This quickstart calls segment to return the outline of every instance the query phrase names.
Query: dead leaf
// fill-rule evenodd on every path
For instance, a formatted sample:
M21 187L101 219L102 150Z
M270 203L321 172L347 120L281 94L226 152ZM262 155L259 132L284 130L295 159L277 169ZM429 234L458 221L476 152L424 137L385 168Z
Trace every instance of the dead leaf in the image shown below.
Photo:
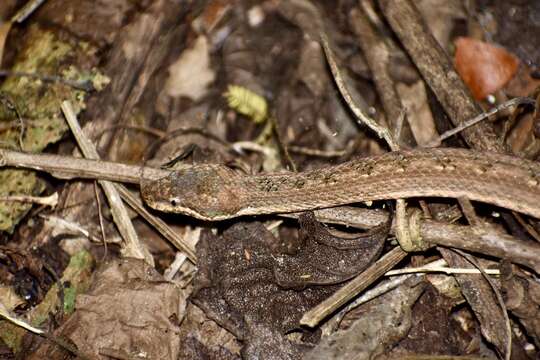
M55 332L56 336L68 337L81 352L98 358L101 351L113 351L129 355L128 358L135 358L137 354L146 354L146 359L177 359L180 350L179 325L184 316L187 296L174 284L164 281L163 277L154 269L141 260L130 258L110 262L95 274L94 283L89 292L76 298L76 312ZM62 358L57 347L52 350L48 345L42 347L33 355L35 359L57 359Z
M455 67L458 72L471 91L474 97L478 100L484 99L488 95L493 93L501 88L512 79L518 69L519 61L515 56L507 51L503 48L471 38L461 37L455 41L456 49L454 60Z
M192 48L184 50L178 60L169 67L169 77L166 83L166 90L167 94L173 97L177 97L184 96L196 101L203 97L206 94L208 85L212 83L215 78L215 74L210 66L209 45L206 37L201 35L196 39Z
M396 90L398 93L404 108L406 109L407 119L409 123L416 142L421 146L425 145L438 138L438 134L435 125L433 117L429 104L424 81L415 81L414 83L408 84L402 82L400 83L396 83Z
M17 307L24 304L25 302L20 296L16 294L13 287L0 285L0 304L3 304L7 310L11 311Z

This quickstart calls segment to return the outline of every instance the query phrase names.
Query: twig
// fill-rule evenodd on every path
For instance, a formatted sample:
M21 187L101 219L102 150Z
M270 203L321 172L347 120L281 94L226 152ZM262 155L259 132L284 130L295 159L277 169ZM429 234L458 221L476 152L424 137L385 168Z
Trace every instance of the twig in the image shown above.
M163 276L164 276L165 280L170 281L172 280L179 270L180 268L184 263L187 258L185 254L180 252L177 252L174 260L170 265L164 272Z
M0 196L0 201L26 202L38 204L48 206L52 208L56 207L58 200L58 194L56 192L48 196L41 197L22 195Z
M390 38L384 38L380 33L382 25L375 12L367 1L361 1L362 11L356 8L351 11L349 15L349 20L354 32L359 39L358 43L361 48L371 73L380 100L386 115L386 119L392 134L399 144L406 144L406 146L413 146L416 144L409 124L404 121L406 115L401 100L390 72L391 65L391 52L390 48L396 48L396 46L388 46L391 42ZM369 22L374 21L377 31ZM367 15L369 12L371 15L369 19ZM401 130L405 130L404 134Z
M232 149L239 154L244 154L244 150L252 151L255 152L260 153L266 156L270 155L274 150L271 148L267 146L261 145L255 142L251 141L237 141L239 142L234 142L232 145Z
M68 179L79 178L108 180L113 181L138 184L141 179L141 171L144 170L144 178L150 180L157 180L170 174L169 170L146 167L141 170L141 166L129 165L120 163L55 155L22 153L22 152L4 149L0 149L0 167L12 167L33 169L47 172L56 177L62 179Z
M108 181L103 180L99 180L99 183L103 189L111 207L111 212L116 225L124 240L123 255L140 259L144 259L149 265L154 266L154 261L149 251L139 240L128 213L114 184ZM61 106L67 121L72 131L83 154L87 157L93 159L98 159L99 156L94 146L84 134L78 122L72 106L69 101L64 101Z
M292 153L315 157L326 158L332 158L341 157L347 154L347 149L341 150L329 150L327 151L299 146L292 145L288 145L288 150Z
M441 272L449 275L454 274L483 274L480 270L475 269L461 268L453 268L445 266L434 267L430 266L423 266L421 267L416 267L400 269L392 270L388 271L384 276L393 276L407 274L425 273L432 272ZM500 270L496 269L483 269L484 273L491 275L500 275Z
M4 304L0 301L0 317L4 318L10 322L31 332L40 335L44 334L44 331L33 326L29 324L24 321L19 319L16 317L11 315L8 311Z
M491 279L487 275L476 259L475 257L457 249L453 249L454 252L460 255L480 271L484 278L491 288L495 295L502 312L506 327L506 335L505 359L509 360L511 356L512 342L512 335L510 322L505 303L499 290ZM484 224L478 217L470 201L462 198L458 198L459 203L466 218L470 225L475 226L478 228L487 227L489 228L490 224ZM479 290L482 286L479 280L475 280L475 285ZM477 306L483 306L482 302L479 297ZM474 311L474 304L472 304ZM470 295L473 294L472 290Z
M282 152L286 166L289 169L293 172L297 172L298 170L297 166L290 154L288 148L285 144L280 133L276 118L272 116L267 120L272 123L272 127L274 136L274 139L277 144L278 148L282 149Z
M375 288L365 291L345 307L335 316L328 322L332 322L332 327L335 332L339 326L339 325L347 313L348 313L353 309L378 297L383 295L392 290L400 286L415 275L409 274L405 275L397 276L381 281Z
M9 20L12 22L17 23L21 23L29 17L37 8L43 4L46 0L30 0Z
M390 26L401 42L425 80L432 90L455 126L459 126L462 122L475 117L482 113L482 109L472 99L469 91L453 67L452 63L444 51L432 35L415 6L412 0L380 0L379 5ZM481 122L461 132L464 138L470 146L479 150L485 150L499 152L504 152L504 146L498 141L498 137L489 123Z
M51 226L55 226L68 232L72 234L82 235L87 238L98 243L100 239L93 235L87 230L77 223L71 222L59 217L50 215L39 214L39 218L40 217L50 224Z
M519 224L525 228L528 234L538 242L540 243L540 235L537 230L526 221L522 215L516 212L512 212L512 213Z
M473 118L465 121L454 128L445 132L428 144L427 143L426 147L437 147L441 145L444 140L462 131L467 128L476 124L483 120L487 119L491 116L504 109L511 107L525 104L530 105L530 104L535 105L535 100L531 98L525 97L516 97L501 104L496 107Z
M105 231L102 212L101 207L101 202L98 189L97 182L95 181L94 180L93 185L96 201L96 206L98 211L98 215L100 227L104 249L104 254L102 258L103 263L106 259L108 254L108 249Z
M364 113L354 102L347 88L345 81L344 81L336 61L332 50L329 44L328 39L325 33L321 31L320 35L321 41L325 54L336 84L342 96L353 113L360 123L367 126L379 136L379 138L384 139L393 151L400 149L398 145L394 140L389 130L385 127L380 125Z

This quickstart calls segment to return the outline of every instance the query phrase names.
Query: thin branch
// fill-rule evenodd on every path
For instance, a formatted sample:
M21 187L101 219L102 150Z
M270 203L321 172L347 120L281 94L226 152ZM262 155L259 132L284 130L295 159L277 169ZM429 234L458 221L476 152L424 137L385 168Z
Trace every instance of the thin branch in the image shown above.
M42 197L23 195L0 196L0 201L15 202L27 202L42 205L48 206L52 208L56 207L58 200L58 193L55 192L51 195Z
M415 267L391 270L386 273L385 272L385 276L393 276L407 274L412 274L434 272L449 274L482 274L481 270L466 268L453 268L445 266L434 267L430 266L423 266L421 267ZM484 273L490 275L500 275L500 270L496 269L483 269Z
M144 170L144 178L148 180L157 180L170 174L169 170L138 166L106 161L86 159L64 156L41 154L33 154L4 149L0 149L0 167L11 167L32 169L47 172L56 177L62 179L84 178L89 179L98 179L128 183L138 184L142 176L142 170Z
M384 139L393 151L400 149L398 145L395 141L390 132L386 127L380 125L363 112L354 102L340 71L329 43L327 35L322 31L320 34L321 41L327 61L329 65L336 84L341 94L348 106L360 123L367 126L379 136L379 138Z
M132 223L126 208L116 188L114 183L99 179L99 183L103 189L109 203L114 221L124 241L123 246L123 255L145 260L149 265L154 266L154 261L149 251L140 241ZM62 110L80 148L85 157L93 159L100 159L95 147L85 135L77 120L73 107L69 101L64 101L61 105Z
M46 0L28 0L26 4L9 20L12 22L17 23L21 23L29 17L37 8L43 4Z
M535 100L527 97L517 97L498 105L498 106L471 119L465 121L460 124L454 128L447 131L442 134L436 139L425 146L428 147L437 147L441 145L442 141L461 132L466 129L486 119L500 111L509 107L527 104L528 105L535 105Z

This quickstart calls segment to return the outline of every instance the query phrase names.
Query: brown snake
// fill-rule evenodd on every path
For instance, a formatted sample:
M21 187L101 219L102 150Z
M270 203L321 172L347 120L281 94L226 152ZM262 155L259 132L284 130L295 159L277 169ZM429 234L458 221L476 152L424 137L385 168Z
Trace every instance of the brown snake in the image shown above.
M250 215L293 212L375 200L420 197L462 197L492 204L523 213L540 219L540 163L500 154L459 149L440 148L393 152L378 156L359 159L338 165L299 173L283 173L252 175L242 175L222 165L197 165L191 168L173 172L168 176L156 181L141 181L141 192L146 202L157 210L179 213L205 220L221 220L243 215Z

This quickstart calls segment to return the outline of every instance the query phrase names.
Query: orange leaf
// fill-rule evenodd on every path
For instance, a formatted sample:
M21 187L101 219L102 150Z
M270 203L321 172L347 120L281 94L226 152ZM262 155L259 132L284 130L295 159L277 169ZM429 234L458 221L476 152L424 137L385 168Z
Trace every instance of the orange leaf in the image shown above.
M500 47L471 38L461 37L455 41L456 48L454 64L458 72L477 100L480 100L500 89L515 75L519 65L519 60L512 54Z

